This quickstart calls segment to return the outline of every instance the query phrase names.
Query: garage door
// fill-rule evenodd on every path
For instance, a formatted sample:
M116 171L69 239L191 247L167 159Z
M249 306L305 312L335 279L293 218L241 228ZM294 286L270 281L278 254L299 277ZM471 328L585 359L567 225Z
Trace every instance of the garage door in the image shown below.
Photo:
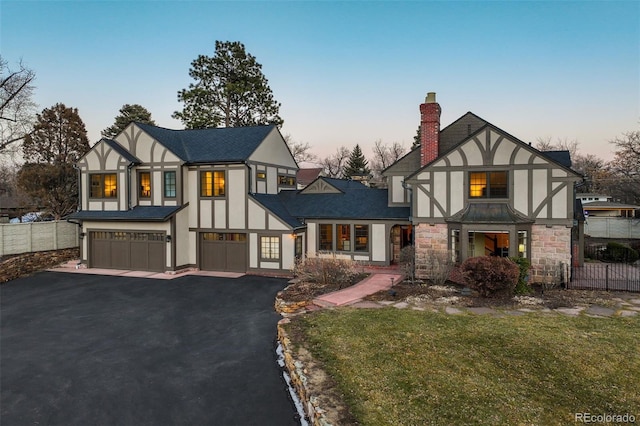
M238 233L208 233L201 233L200 242L200 268L203 270L222 271L241 272L246 272L247 268L247 242L246 234Z
M165 255L165 233L159 232L152 233L144 232L98 231L89 231L90 243L89 266L96 268L121 269L164 272L166 268Z

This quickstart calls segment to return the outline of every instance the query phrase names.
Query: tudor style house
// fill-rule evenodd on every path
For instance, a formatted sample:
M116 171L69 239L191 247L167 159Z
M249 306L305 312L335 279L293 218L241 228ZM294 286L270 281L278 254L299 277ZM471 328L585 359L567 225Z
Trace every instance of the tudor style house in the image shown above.
M407 206L411 208L411 222L415 229L416 263L420 274L420 261L434 251L450 251L457 262L473 256L517 256L530 258L535 273L548 264L571 264L575 201L574 184L581 180L581 176L572 170L569 153L565 151L541 152L472 113L468 112L440 131L440 107L435 98L435 93L429 93L421 107L421 145L382 172L389 182L389 206Z
M528 257L537 270L550 263L570 263L572 255L572 230L574 226L574 184L582 178L572 170L568 152L541 152L472 113L467 113L441 131L440 108L432 92L421 106L421 144L382 172L389 189L371 188L355 181L318 177L300 190L295 177L299 169L278 129L273 126L187 130L171 130L134 122L112 140L103 138L79 161L81 198L80 210L68 218L81 226L81 261L90 267L160 271L174 271L186 268L241 272L288 272L300 256L335 256L384 266L399 260L401 248L415 243L419 276L428 273L419 266L434 252L449 252L456 261L479 255Z

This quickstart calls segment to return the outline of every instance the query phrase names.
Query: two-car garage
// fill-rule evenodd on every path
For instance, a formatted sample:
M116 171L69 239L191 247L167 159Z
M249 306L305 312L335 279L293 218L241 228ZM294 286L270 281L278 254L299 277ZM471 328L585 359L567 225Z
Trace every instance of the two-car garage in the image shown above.
M90 267L99 268L153 271L162 272L166 271L166 234L162 232L140 232L118 231L89 231Z

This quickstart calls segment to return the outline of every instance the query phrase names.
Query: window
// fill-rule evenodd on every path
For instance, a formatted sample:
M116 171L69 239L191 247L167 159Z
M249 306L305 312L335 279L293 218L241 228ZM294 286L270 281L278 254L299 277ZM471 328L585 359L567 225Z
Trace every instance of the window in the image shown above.
M527 258L527 231L518 231L518 257L525 258Z
M296 259L301 259L303 255L303 239L302 235L296 235L295 238L295 250L294 254Z
M507 171L500 171L498 172L469 172L469 198L508 198Z
M319 227L320 240L319 241L319 250L333 251L333 225L329 224L320 224Z
M278 260L280 257L280 237L266 237L262 236L260 240L260 253L261 259L268 260Z
M150 172L139 172L139 198L151 198L151 176Z
M202 171L201 174L201 186L200 193L201 197L225 197L225 171Z
M461 262L460 241L460 230L455 229L451 229L451 249L452 253L453 261L457 263Z
M358 252L362 251L364 252L368 251L369 229L369 225L354 225L355 245L354 251Z
M350 237L351 225L336 225L337 243L337 251L351 251L351 242Z
M266 178L266 172L257 172L256 176L258 180L265 180Z
M164 174L164 196L167 198L176 198L176 171L165 171Z
M295 177L292 176L280 175L278 177L278 184L281 186L295 186L296 182Z
M114 174L91 174L90 177L91 188L90 189L90 198L113 198L117 197L117 176L114 172Z

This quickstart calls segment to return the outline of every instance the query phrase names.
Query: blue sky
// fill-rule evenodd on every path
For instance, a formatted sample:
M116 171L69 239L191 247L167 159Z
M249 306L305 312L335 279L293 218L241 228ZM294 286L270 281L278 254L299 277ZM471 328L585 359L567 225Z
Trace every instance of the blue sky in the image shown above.
M100 131L111 125L123 103L138 103L149 109L158 125L179 129L182 123L171 118L172 112L181 108L176 91L188 87L190 62L200 54L213 55L215 40L241 41L262 65L276 99L282 103L283 132L297 141L308 142L316 154L326 156L342 145L352 148L358 142L369 157L374 141L412 143L419 121L419 106L428 91L434 91L441 106L443 127L469 110L528 143L542 136L580 141L580 151L610 159L612 146L606 141L640 127L640 2L435 2L369 1L331 2L273 1L251 2L179 1L1 1L0 6L0 52L13 66L20 58L37 73L35 100L41 109L59 102L78 108L93 143L100 139Z

